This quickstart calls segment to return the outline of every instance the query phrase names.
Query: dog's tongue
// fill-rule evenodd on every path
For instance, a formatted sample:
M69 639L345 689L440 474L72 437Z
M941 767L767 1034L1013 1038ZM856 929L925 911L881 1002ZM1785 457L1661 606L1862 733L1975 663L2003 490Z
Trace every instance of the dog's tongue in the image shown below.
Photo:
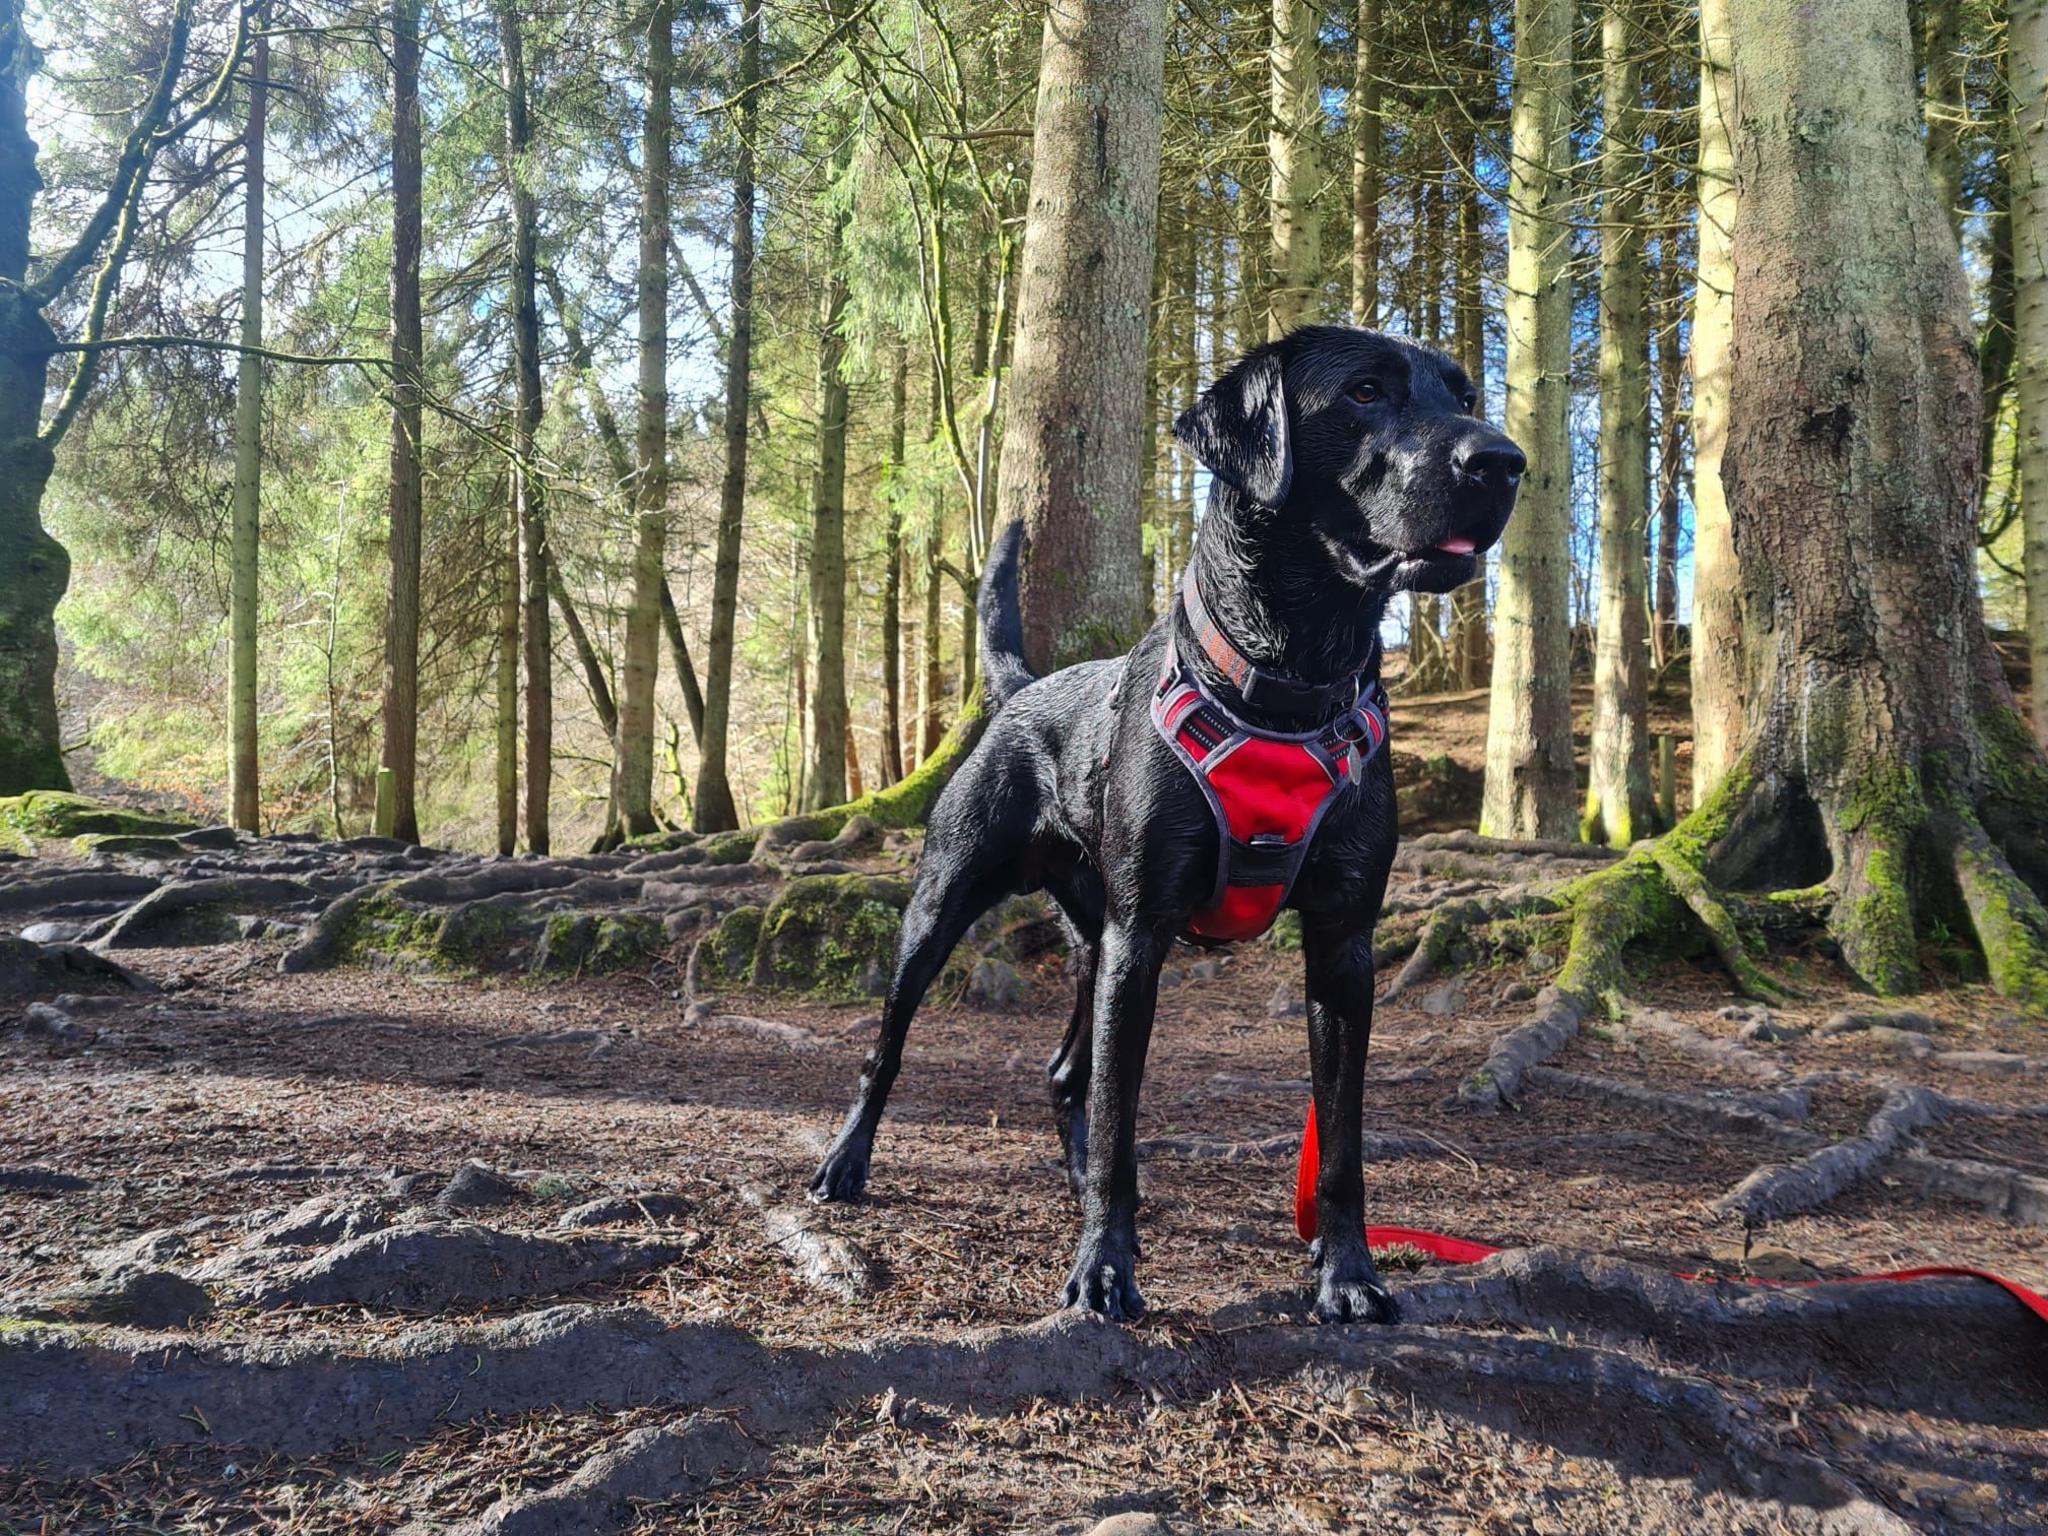
M1472 539L1464 537L1454 537L1442 541L1436 548L1442 552L1454 555L1472 555L1475 551L1475 545Z

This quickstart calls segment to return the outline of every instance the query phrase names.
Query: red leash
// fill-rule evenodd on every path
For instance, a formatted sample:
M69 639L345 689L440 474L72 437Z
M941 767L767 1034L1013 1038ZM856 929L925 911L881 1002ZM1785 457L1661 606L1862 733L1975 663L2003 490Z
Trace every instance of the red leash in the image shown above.
M1961 1276L1985 1280L2004 1289L2043 1322L2048 1324L2048 1298L2011 1279L1980 1269L1950 1266L1928 1266L1830 1279L1802 1281L1741 1280L1737 1283L1764 1285L1784 1284L1805 1286L1890 1280L1903 1281L1942 1276ZM1497 1247L1415 1228L1369 1225L1365 1231L1370 1248L1403 1245L1417 1249L1433 1258L1453 1264L1476 1263L1503 1251ZM1303 1241L1312 1241L1318 1232L1314 1192L1319 1153L1315 1113L1311 1104L1299 1159L1295 1190L1295 1226ZM1679 1273L1678 1279L1700 1280L1697 1274ZM1736 1278L1715 1276L1708 1280Z

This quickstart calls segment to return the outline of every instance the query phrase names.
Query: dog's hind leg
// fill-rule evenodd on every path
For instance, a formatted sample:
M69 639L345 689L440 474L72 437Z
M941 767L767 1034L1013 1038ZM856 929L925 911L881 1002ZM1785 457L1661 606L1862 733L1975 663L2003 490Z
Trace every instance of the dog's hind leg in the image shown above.
M815 1201L847 1201L859 1198L865 1188L875 1133L899 1069L908 1026L930 985L971 923L1016 886L1018 850L1005 839L990 837L984 828L980 839L933 846L937 831L929 839L915 892L904 914L896 965L881 1020L877 1041L864 1063L854 1101L840 1132L810 1182L809 1191Z
M1099 883L1090 876L1081 875L1048 886L1065 917L1071 943L1070 962L1077 995L1059 1049L1047 1068L1055 1125L1059 1136L1068 1183L1077 1201L1084 1196L1087 1159L1087 1099L1091 1069L1095 986L1104 903Z

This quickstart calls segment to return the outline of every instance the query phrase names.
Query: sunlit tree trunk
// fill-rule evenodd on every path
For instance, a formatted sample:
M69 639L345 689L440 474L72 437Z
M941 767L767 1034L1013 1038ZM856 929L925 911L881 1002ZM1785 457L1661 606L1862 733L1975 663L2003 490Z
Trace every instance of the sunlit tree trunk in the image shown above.
M264 147L267 102L268 38L259 33L251 48L248 116L244 136L244 205L241 340L244 350L238 361L235 431L235 467L231 519L230 598L230 698L229 818L235 828L258 831L260 815L257 711L257 631L260 607L259 556L263 364L254 350L262 346L265 176Z
M1516 511L1500 546L1488 739L1481 831L1493 836L1570 839L1577 831L1577 790L1572 751L1570 695L1570 439L1568 427L1571 299L1569 174L1574 10L1571 0L1517 0L1506 316L1508 331L1505 427L1530 460Z
M2013 0L2008 39L2008 70L2014 113L2010 163L2018 439L2015 461L2022 495L2034 733L2048 747L2048 0Z
M846 737L848 716L845 665L845 472L849 393L843 370L846 346L842 325L849 292L844 272L846 215L834 215L827 249L817 367L819 417L810 506L809 599L811 670L808 690L809 754L802 801L804 810L822 809L843 803L847 797Z
M1150 408L1143 389L1161 145L1165 18L1163 0L1051 0L1044 21L1012 383L1000 464L997 524L1022 517L1031 543L1022 585L1026 647L1043 669L1126 650L1140 631L1145 582L1138 490Z
M502 507L493 507L485 519L497 546L492 565L495 582L495 795L497 852L504 857L516 853L518 834L518 723L520 604L519 581L519 523L516 504L508 494Z
M1743 651L1738 579L1721 463L1728 429L1730 364L1734 294L1733 243L1737 228L1738 202L1730 125L1736 105L1730 61L1729 0L1700 0L1701 66L1696 281L1691 338L1694 462L1694 562L1691 651L1691 691L1693 711L1693 790L1695 803L1702 802L1732 766L1740 746L1743 711Z
M1379 207L1381 192L1382 133L1379 48L1381 0L1358 0L1354 21L1354 74L1350 99L1352 171L1351 311L1355 325L1375 329L1379 323L1378 298L1380 255Z
M391 11L392 149L393 239L390 276L392 388L389 491L389 539L390 588L386 622L381 764L390 773L389 834L411 843L419 840L416 787L422 514L421 437L421 128L419 98L419 0L394 0Z
M655 0L646 20L645 99L638 274L639 366L635 472L632 487L635 510L631 592L627 611L614 757L614 804L624 835L643 836L657 829L652 806L655 686L657 682L668 499L668 270L671 168L673 9L671 0Z
M1470 121L1462 116L1454 129L1453 149L1454 173L1458 180L1457 225L1457 263L1455 275L1456 354L1476 389L1475 415L1487 416L1488 401L1483 294L1483 248L1480 195L1475 160L1476 134ZM1482 577L1458 589L1452 598L1450 653L1452 686L1461 690L1475 689L1485 684L1489 659L1486 617L1486 581ZM1471 46L1483 54L1483 46L1475 41Z
M731 242L731 325L725 354L725 461L716 544L706 665L704 722L692 822L699 832L734 829L740 823L729 780L728 759L739 574L747 480L747 422L751 405L751 346L753 319L755 184L754 140L758 118L754 89L760 78L761 0L743 0L738 88L743 95L735 115L734 215Z
M1654 811L1647 724L1648 330L1643 181L1648 171L1641 149L1640 12L1616 0L1604 13L1602 33L1603 145L1601 156L1599 379L1600 394L1599 585L1588 793L1581 831L1585 839L1624 848L1651 829Z

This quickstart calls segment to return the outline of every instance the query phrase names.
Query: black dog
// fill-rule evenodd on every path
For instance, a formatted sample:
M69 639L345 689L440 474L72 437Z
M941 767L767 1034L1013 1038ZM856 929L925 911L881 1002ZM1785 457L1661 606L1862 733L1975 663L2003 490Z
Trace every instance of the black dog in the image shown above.
M1059 904L1070 930L1079 988L1065 1038L1049 1070L1057 1123L1085 1218L1065 1301L1119 1318L1137 1315L1135 1119L1162 961L1216 887L1221 832L1201 786L1154 727L1149 708L1171 640L1203 691L1244 723L1271 731L1312 732L1376 687L1379 627L1389 596L1404 589L1443 593L1471 579L1511 514L1525 457L1505 435L1473 418L1474 388L1460 367L1439 352L1362 330L1312 326L1248 354L1176 422L1177 437L1214 476L1191 565L1210 621L1202 631L1179 603L1125 658L1081 664L1036 681L1023 660L1016 588L1022 525L1005 530L988 564L981 599L989 727L934 807L876 1047L865 1065L852 1111L810 1185L817 1200L850 1200L863 1192L875 1133L915 1008L968 925L1004 895L1042 888ZM1394 787L1386 753L1375 753L1317 827L1287 902L1302 916L1313 1096L1320 1136L1317 1318L1391 1321L1392 1308L1363 1235L1362 1090L1373 1003L1372 937L1396 843ZM1226 670L1231 649L1254 665L1242 689Z

